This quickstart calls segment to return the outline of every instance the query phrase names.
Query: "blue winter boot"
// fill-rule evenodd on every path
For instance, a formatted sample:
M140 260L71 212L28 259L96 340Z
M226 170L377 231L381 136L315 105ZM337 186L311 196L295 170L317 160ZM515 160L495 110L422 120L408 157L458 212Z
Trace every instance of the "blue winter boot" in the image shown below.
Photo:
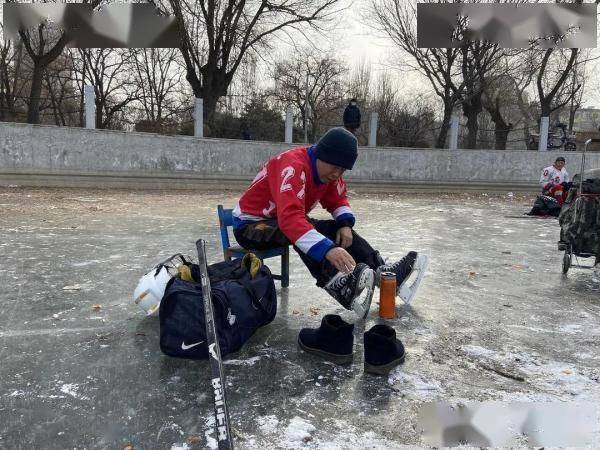
M405 357L405 350L401 341L396 338L396 334L394 329L386 325L376 325L364 334L364 368L365 372L381 375L386 375L390 370L404 361Z
M322 357L331 361L337 364L344 364L351 363L353 358L353 335L354 325L346 322L337 315L325 315L322 320L320 328L315 329L305 328L300 331L298 339L299 346L305 351Z

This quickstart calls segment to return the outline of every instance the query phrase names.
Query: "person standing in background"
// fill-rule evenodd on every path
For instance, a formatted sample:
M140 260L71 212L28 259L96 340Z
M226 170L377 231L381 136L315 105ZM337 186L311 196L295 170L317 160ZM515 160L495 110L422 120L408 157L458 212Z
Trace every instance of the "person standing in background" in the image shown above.
M343 114L343 123L345 128L353 134L355 135L361 123L361 113L359 107L357 106L357 102L356 98L352 98L349 103L346 107Z

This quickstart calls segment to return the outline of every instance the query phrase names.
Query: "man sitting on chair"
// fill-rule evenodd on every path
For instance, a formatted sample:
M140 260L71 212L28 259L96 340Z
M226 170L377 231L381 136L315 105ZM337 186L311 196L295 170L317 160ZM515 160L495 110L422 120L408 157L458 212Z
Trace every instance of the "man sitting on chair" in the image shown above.
M565 167L565 158L561 156L557 157L553 165L543 169L540 179L540 184L542 188L542 195L546 195L556 199L561 207L566 196L566 191L565 186L569 181L569 175Z
M371 247L367 241L354 231L355 217L349 204L346 192L346 185L342 177L344 171L352 169L357 158L357 141L354 135L346 129L340 127L330 129L314 146L301 146L284 152L268 160L240 199L233 212L233 225L235 238L240 245L249 250L265 250L283 246L292 245L317 282L317 286L322 287L345 308L354 311L360 318L365 317L369 309L374 286L381 272L395 272L397 280L397 292L405 301L410 302L425 271L427 258L412 251L400 260L391 264L386 264L378 252ZM316 220L307 216L318 203L331 213L333 220ZM419 272L418 281L409 288L406 282L414 270Z

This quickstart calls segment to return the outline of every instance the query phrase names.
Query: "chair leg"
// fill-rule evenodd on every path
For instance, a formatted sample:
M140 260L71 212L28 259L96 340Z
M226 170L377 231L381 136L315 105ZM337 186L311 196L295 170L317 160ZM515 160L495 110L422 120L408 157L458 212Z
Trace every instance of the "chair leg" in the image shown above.
M286 289L289 285L289 247L287 247L285 251L281 256L281 265L282 283L282 287Z

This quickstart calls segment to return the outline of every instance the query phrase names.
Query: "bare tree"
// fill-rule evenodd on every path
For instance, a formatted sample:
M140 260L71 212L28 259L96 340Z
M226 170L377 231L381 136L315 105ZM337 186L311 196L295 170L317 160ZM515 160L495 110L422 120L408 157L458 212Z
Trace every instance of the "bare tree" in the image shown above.
M48 67L62 52L68 42L66 32L47 22L43 22L33 30L19 30L19 34L23 43L25 49L33 65L30 83L30 87L27 119L28 123L40 123L40 105L45 71ZM83 0L82 3L90 3L93 9L100 4L101 0ZM7 0L7 2L16 2L13 0Z
M495 149L505 151L508 139L508 135L515 125L510 120L510 116L506 114L516 102L514 90L511 80L506 77L499 77L488 85L482 97L482 105L489 114L494 126Z
M0 120L14 120L17 113L17 99L21 94L24 86L22 72L23 74L23 61L24 57L23 50L23 46L20 40L17 40L16 44L11 40L7 39L3 39L0 49ZM0 31L4 32L4 28L3 23L0 23Z
M71 57L67 54L63 54L50 64L44 73L44 86L48 97L46 103L48 108L52 110L54 122L57 126L67 126L82 125L82 122L79 118L82 111L78 111L80 94L78 93L77 86L73 83L75 80Z
M356 98L361 103L366 103L369 99L370 90L372 87L371 67L366 60L361 59L352 70L348 83L347 94L347 98Z
M573 131L574 121L577 111L581 108L583 100L583 96L588 78L587 68L589 67L588 62L598 59L598 56L593 55L589 49L581 50L580 51L574 64L571 75L570 80L564 84L562 97L570 97L569 105L568 124L569 133Z
M195 96L204 99L205 119L211 125L219 97L225 96L237 70L247 54L264 50L272 37L279 33L294 29L301 33L308 27L317 28L333 14L338 0L232 0L225 2L210 0L160 0L163 11L174 14L178 23L181 38L180 50L185 62L188 80Z
M154 49L132 49L131 62L134 69L133 76L139 88L139 101L147 119L158 124L164 119L169 119L181 110L181 104L177 95L182 93L181 84L183 80L183 72L178 60L179 53L177 49Z
M82 79L94 87L96 114L96 129L109 128L116 125L115 120L119 114L123 113L124 108L134 101L139 99L139 87L129 73L129 69L133 67L131 51L126 49L78 49L80 61L78 65Z
M431 132L435 123L435 112L423 97L412 99L408 102L401 102L397 95L398 90L388 73L382 73L377 80L375 88L370 94L371 100L368 105L370 109L379 112L379 121L377 135L377 141L379 146L422 147L429 147Z
M536 79L536 84L540 107L541 117L549 117L552 112L557 110L568 104L581 88L580 84L571 89L567 96L562 96L559 95L564 85L568 80L576 63L579 49L575 48L569 49L562 49L550 48L543 51Z
M478 116L483 110L483 95L485 91L498 75L498 66L503 54L502 49L496 44L484 41L473 41L466 39L460 45L462 83L463 87L460 102L463 110L463 114L467 120L467 148L476 148L478 135ZM462 28L463 24L457 24Z
M535 58L535 53L529 50L511 53L507 53L506 58L506 69L502 80L507 81L510 85L510 89L507 85L506 89L514 95L514 104L518 109L522 122L522 138L526 143L528 140L531 126L537 124L538 105L530 100L535 96L532 90L532 85L537 75L538 62ZM506 102L506 98L501 99L501 103ZM517 125L518 121L514 121L512 125ZM497 93L502 96L502 90Z
M322 56L317 54L310 48L305 48L297 51L291 57L276 64L273 71L273 77L276 83L271 95L283 107L290 104L295 106L299 110L302 127L309 130L308 137L309 141L314 141L318 134L322 132L324 127L334 124L325 122L335 120L335 124L340 123L340 118L331 118L331 113L337 113L343 103L343 78L347 70L341 61L331 56L326 55Z
M462 96L464 87L461 77L460 69L457 65L461 54L461 48L419 48L417 44L416 21L416 4L405 0L371 0L369 24L375 29L390 38L395 45L403 52L409 55L410 59L398 58L400 70L416 70L427 78L437 96L443 101L443 114L441 127L436 139L436 147L440 148L444 147L452 114Z

